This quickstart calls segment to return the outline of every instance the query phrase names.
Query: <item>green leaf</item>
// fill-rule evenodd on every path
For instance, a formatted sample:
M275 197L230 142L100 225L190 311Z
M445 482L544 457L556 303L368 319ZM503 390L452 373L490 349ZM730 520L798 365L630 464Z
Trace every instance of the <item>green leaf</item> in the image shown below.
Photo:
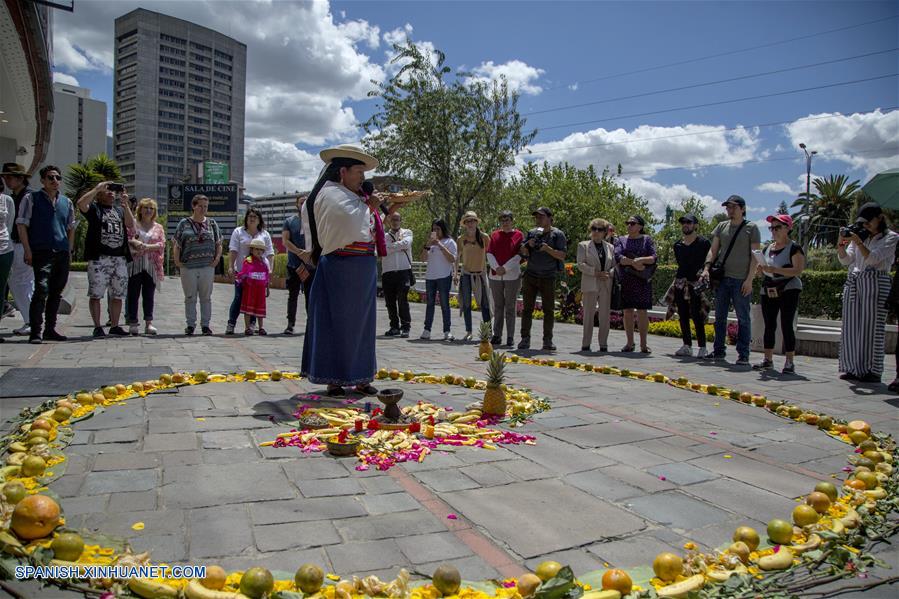
M558 571L556 576L544 582L540 586L535 594L535 599L560 599L567 596L570 591L575 587L575 578L573 572L570 567L566 566Z

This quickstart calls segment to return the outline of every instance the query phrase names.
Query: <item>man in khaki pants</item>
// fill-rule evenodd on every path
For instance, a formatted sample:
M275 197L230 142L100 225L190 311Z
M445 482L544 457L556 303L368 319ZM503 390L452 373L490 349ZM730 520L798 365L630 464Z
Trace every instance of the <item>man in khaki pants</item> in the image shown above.
M598 340L600 352L607 352L610 319L610 309L614 272L614 247L605 240L609 226L607 220L596 218L590 222L590 240L580 242L577 249L577 266L582 274L581 285L583 312L583 328L582 351L590 352L594 321L594 317L598 310Z

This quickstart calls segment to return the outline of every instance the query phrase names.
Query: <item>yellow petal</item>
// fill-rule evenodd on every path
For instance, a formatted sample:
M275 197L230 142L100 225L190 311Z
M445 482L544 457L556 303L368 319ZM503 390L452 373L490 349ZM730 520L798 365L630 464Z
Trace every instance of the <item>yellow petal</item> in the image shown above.
M132 525L132 530L134 530L139 531L144 529L146 525L142 522L137 522Z

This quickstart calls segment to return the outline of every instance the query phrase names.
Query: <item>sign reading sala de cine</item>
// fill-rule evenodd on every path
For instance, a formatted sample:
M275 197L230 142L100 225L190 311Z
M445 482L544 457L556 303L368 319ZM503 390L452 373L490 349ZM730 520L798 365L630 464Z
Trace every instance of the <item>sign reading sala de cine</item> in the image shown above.
M238 186L234 184L171 184L169 188L169 210L190 213L192 209L192 201L195 195L206 195L209 199L209 213L228 213L233 214L237 211L238 197Z

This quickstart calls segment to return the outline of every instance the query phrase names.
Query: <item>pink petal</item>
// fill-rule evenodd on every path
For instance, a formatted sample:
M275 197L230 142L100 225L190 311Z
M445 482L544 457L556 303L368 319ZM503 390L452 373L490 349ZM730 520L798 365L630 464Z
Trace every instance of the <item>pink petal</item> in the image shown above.
M664 476L658 476L659 480L664 481L665 481L668 479Z
M456 514L452 513L451 513L447 515L447 519L455 520L459 518L458 517Z

